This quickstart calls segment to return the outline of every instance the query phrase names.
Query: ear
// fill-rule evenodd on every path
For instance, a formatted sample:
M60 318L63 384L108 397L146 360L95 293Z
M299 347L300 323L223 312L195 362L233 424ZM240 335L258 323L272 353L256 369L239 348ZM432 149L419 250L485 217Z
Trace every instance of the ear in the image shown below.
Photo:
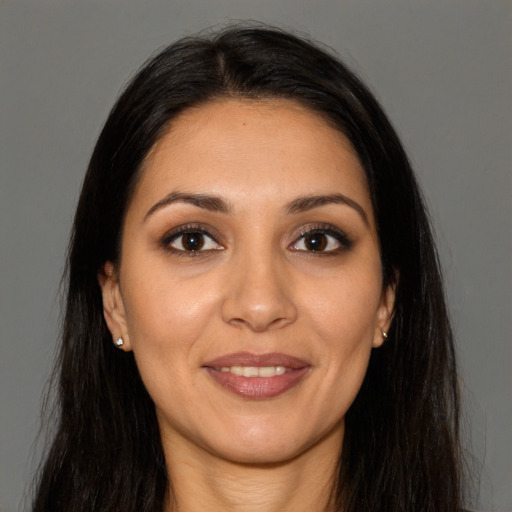
M120 290L119 280L114 265L107 261L98 275L98 279L102 294L103 304L103 312L106 323L114 341L122 337L124 343L120 348L125 351L130 351L131 347L126 320L125 310Z
M372 346L375 348L379 347L384 343L393 318L397 280L395 280L383 289L379 307L377 311L376 324L373 343Z

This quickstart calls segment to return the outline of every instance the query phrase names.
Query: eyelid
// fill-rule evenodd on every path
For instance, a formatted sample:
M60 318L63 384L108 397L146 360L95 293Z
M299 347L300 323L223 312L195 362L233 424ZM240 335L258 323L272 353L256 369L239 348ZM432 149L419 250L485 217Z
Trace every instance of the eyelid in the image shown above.
M214 227L200 223L189 223L177 226L167 231L160 239L160 244L165 250L181 256L195 256L206 255L213 252L225 249L225 243L222 237ZM302 226L294 236L293 241L288 245L289 249L295 252L302 252L317 255L333 255L351 248L354 243L343 230L331 224L323 223ZM170 244L185 233L199 233L211 239L212 241L221 246L221 248L190 251L174 248ZM309 234L322 233L335 239L340 245L340 247L325 251L309 251L302 249L296 249L295 246Z
M220 243L217 239L221 237L216 234L216 230L209 226L205 226L204 224L200 223L188 223L181 225L177 226L167 231L162 238L162 240L166 240L168 241L173 238L175 238L181 234L191 232L198 232L210 237L218 243Z
M291 249L297 252L305 252L317 255L332 255L351 248L353 244L353 242L346 233L345 231L331 224L321 223L307 226L301 228L299 234L295 236L294 240L290 245ZM334 238L340 245L340 247L329 251L308 251L301 249L294 249L293 247L301 241L308 235L314 233L321 233Z
M222 238L218 232L210 226L206 226L200 223L188 223L183 225L177 226L166 232L161 238L161 244L165 250L176 254L190 256L197 256L203 254L203 255L215 251L221 250L225 248L225 243L220 241ZM181 236L188 233L199 233L209 238L214 242L222 247L222 249L210 249L194 251L187 251L174 248L170 244Z

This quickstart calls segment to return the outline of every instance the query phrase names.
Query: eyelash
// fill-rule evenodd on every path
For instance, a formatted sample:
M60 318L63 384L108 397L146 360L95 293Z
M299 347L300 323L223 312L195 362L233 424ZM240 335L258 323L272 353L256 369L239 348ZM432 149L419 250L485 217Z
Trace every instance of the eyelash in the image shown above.
M329 224L319 224L311 227L300 232L300 237L291 245L296 245L303 240L309 235L316 234L322 234L333 238L341 245L338 248L327 251L312 251L296 250L317 256L333 256L350 249L354 243L349 238L345 232Z
M351 248L353 243L343 231L329 224L317 224L301 231L298 238L288 246L292 247L298 244L305 239L308 235L317 234L325 235L333 238L341 245L338 248L327 251L310 251L302 249L292 249L296 252L308 253L308 255L323 256L331 256L336 255ZM188 224L190 225L180 226L165 234L161 242L162 245L165 250L179 256L186 257L193 257L204 256L220 249L194 250L189 251L175 248L170 245L179 238L187 234L194 234L198 233L208 238L216 244L222 246L212 234L209 230L198 224Z
M170 252L173 254L184 257L194 257L203 256L213 251L222 249L216 249L189 251L178 249L171 246L171 243L183 236L187 234L194 234L198 233L210 239L217 244L222 246L211 233L211 232L200 225L191 224L189 225L181 226L172 230L165 235L162 240L162 245L166 251Z

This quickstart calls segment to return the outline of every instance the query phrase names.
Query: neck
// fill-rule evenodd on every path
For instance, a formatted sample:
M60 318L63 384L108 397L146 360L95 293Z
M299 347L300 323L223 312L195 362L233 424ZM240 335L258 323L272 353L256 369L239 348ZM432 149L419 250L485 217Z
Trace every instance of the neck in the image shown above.
M335 512L331 497L331 491L335 483L343 433L336 429L326 438L291 460L278 463L254 465L228 461L186 442L182 442L171 447L163 440L171 488L164 512L200 512L218 510L229 512L308 512L314 511Z

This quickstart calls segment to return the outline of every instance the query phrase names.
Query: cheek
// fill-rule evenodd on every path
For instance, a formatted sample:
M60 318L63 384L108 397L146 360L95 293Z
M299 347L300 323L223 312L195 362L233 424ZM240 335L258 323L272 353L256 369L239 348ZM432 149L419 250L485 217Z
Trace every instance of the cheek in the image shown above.
M376 266L375 271L371 268L365 273L351 273L325 282L322 288L322 292L309 301L306 310L308 316L307 323L311 326L318 341L317 346L320 352L319 364L325 372L323 384L333 403L337 403L340 410L346 411L355 398L365 376L373 344L377 322L377 314L380 303L380 267Z
M310 293L306 308L310 321L325 339L341 347L354 343L367 341L371 343L377 319L377 315L380 303L381 294L380 287L380 274L373 272L369 272L365 275L361 273L351 273L347 275L341 275L337 278L324 281L320 293Z
M164 265L159 266L153 265L150 269L126 277L126 286L123 290L125 298L125 309L130 339L135 353L148 351L157 352L159 357L169 357L169 352L175 356L190 351L194 343L202 334L213 317L216 306L216 297L207 291L213 288L207 284L208 278L180 279L176 272L172 272Z
M194 280L180 282L167 271L156 271L153 267L151 275L142 273L137 276L130 276L124 291L126 298L125 308L130 341L140 375L146 388L159 410L171 411L182 410L186 403L194 400L197 393L195 378L197 374L201 340L205 332L211 332L209 324L214 315L216 299L210 295L203 293L205 288Z

